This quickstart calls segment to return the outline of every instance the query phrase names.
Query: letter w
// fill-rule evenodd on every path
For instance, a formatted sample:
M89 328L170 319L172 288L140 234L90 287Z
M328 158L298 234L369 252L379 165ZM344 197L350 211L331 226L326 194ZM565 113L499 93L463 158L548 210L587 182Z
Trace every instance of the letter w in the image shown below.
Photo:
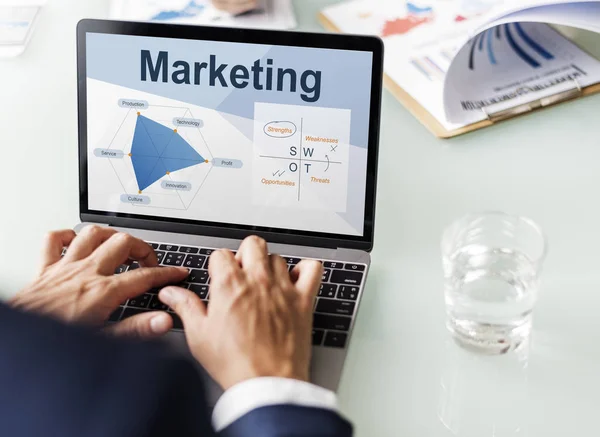
M314 148L303 148L303 152L305 157L310 156L308 157L312 157L313 156Z
M152 60L151 54L149 50L141 50L141 80L146 82L147 78L147 70L149 73L151 82L157 82L159 78L159 75L162 69L162 82L168 82L168 71L166 66L168 63L168 52L162 51L158 53L157 61L156 65L153 65Z

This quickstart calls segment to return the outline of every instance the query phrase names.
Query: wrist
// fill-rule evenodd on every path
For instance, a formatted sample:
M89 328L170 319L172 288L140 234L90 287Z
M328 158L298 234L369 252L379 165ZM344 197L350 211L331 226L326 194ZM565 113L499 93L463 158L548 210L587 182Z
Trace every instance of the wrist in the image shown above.
M281 365L277 368L270 369L258 368L254 369L251 371L235 373L229 375L224 378L216 378L224 390L227 390L232 387L250 380L253 380L261 378L279 378L289 380L294 380L302 382L309 382L309 375L308 364L305 369L298 369L294 366Z

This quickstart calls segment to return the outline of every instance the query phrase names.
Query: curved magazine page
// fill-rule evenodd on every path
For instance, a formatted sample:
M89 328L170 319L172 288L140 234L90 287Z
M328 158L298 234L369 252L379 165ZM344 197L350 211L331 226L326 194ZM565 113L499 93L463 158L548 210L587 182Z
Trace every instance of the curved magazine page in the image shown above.
M499 24L518 22L536 22L569 26L594 31L600 31L600 20L598 13L599 0L509 0L504 4L491 11L484 20L479 21L478 25L472 27L471 38L486 30Z
M444 84L444 103L446 119L451 123L470 124L487 119L488 115L535 101L536 100L600 82L600 62L589 55L548 25L540 23L517 23L504 24L486 30L470 40L458 53L451 64Z
M483 27L477 30L476 35L492 27L502 24L517 22L536 22L566 26L588 31L600 33L600 2L583 2L579 3L563 4L557 5L536 7L513 13L487 24Z

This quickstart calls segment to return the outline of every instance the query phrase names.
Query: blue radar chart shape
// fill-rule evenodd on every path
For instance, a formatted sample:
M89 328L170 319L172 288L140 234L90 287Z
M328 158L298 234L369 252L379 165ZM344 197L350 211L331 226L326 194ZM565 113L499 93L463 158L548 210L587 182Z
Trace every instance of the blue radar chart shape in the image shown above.
M135 128L130 155L139 190L142 191L169 173L206 162L204 158L186 141L178 134L176 129L172 129L154 121L142 115L138 115Z

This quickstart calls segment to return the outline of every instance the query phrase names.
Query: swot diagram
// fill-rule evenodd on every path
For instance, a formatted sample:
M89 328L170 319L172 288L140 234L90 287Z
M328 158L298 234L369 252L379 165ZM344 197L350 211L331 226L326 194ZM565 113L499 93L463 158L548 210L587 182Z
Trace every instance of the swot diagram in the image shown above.
M341 212L345 212L347 204L349 147L351 114L351 110L330 108L262 103L255 103L253 170L253 199L256 204L306 208Z

